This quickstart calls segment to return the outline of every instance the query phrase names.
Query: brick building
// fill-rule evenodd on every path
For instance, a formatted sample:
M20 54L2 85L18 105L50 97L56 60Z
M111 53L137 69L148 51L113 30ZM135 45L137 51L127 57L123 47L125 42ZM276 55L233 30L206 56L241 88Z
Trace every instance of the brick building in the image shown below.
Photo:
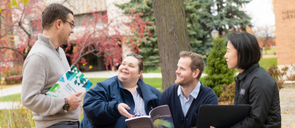
M295 4L295 0L273 0L274 11L275 15L276 37L277 57L277 63L279 66L295 64Z

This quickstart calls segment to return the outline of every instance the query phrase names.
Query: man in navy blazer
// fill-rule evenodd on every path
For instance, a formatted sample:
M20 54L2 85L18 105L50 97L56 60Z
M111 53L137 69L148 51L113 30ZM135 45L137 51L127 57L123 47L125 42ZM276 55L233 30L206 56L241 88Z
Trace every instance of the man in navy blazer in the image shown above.
M199 107L203 104L218 104L218 99L216 95L212 89L201 84L199 81L200 78L205 66L204 62L202 58L199 54L187 51L183 51L179 54L180 58L178 62L176 71L177 79L175 80L175 84L166 89L163 93L158 103L161 105L167 104L170 109L175 127L176 128L187 128L196 127L198 119L198 113Z

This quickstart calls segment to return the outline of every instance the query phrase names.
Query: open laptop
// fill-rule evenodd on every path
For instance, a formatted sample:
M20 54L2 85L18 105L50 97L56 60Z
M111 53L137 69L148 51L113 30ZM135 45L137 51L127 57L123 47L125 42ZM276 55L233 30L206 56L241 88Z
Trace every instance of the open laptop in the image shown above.
M213 126L217 128L228 128L232 126L246 118L250 113L252 107L248 104L240 105L213 105L203 104L199 109L199 113L198 117L197 128L210 128L210 126Z

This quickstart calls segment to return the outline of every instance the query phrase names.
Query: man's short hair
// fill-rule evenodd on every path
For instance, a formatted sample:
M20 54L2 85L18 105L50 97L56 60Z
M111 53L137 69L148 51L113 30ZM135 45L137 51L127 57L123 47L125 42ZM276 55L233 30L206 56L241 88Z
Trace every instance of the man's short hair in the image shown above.
M259 61L261 57L261 53L259 45L257 40L256 37L246 32L235 32L230 35L229 35L228 39L232 44L237 51L238 55L238 68L242 69L246 69L252 65L259 62Z
M58 19L60 19L65 23L68 17L68 15L70 12L73 16L73 12L69 9L61 4L55 3L49 5L43 10L42 15L42 26L44 30L45 30L51 27L53 22Z
M195 69L199 69L200 72L197 78L199 80L201 76L203 71L204 71L205 65L203 60L201 56L201 55L198 54L190 51L184 51L180 52L179 56L182 57L190 57L192 61L191 62L190 67L192 71L197 70Z

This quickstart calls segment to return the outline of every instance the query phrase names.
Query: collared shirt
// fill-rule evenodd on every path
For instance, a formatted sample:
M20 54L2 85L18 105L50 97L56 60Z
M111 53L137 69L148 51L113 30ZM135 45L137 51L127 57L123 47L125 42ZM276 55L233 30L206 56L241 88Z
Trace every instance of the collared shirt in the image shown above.
M179 97L182 109L182 111L185 117L186 115L186 114L192 103L193 99L196 99L199 93L201 84L202 83L198 82L196 87L194 89L190 94L188 97L188 99L186 99L186 98L183 94L181 88L181 87L179 84L177 92Z

